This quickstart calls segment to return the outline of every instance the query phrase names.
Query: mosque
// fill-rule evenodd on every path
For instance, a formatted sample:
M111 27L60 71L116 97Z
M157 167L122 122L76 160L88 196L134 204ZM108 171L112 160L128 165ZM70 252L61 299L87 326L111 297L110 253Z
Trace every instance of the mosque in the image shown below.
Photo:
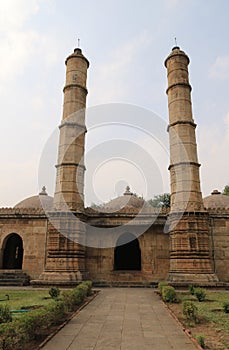
M170 208L153 208L142 198L133 193L128 185L122 195L101 206L98 211L93 208L85 208L84 199L84 179L85 171L84 158L86 127L85 122L85 114L87 91L86 82L89 62L78 47L66 60L66 83L64 89L64 100L62 120L59 129L59 145L56 169L56 184L54 198L48 195L45 188L37 195L23 200L12 208L0 208L0 285L24 285L30 283L34 285L74 285L85 279L91 279L96 285L115 286L127 285L138 286L149 286L165 280L175 285L185 285L192 284L210 286L224 285L229 282L229 197L215 190L207 198L202 198L200 182L195 130L196 126L192 113L191 90L188 71L189 57L176 45L164 62L167 72L168 86L167 90L169 115L168 132L170 147L170 165L171 203Z

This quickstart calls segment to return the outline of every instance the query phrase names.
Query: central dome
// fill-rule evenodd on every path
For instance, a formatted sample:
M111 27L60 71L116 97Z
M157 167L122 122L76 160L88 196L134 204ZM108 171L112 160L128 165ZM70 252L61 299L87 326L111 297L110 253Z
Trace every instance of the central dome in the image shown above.
M131 187L127 186L125 191L122 196L115 198L101 206L99 209L102 212L109 212L107 213L115 212L126 209L140 209L147 204L143 198L138 196L130 191L130 188Z

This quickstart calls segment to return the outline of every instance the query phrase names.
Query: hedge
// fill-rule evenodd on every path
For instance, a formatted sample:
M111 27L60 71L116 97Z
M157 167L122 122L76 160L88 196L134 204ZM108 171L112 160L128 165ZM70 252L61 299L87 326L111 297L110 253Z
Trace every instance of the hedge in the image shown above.
M75 288L71 290L63 292L58 300L54 300L47 306L39 310L34 310L27 314L21 316L21 318L7 323L0 324L0 350L22 350L25 344L30 342L30 341L42 339L47 335L47 330L52 326L59 325L65 320L68 313L74 311L84 301L85 297L91 294L92 284L89 280L88 282L83 282Z

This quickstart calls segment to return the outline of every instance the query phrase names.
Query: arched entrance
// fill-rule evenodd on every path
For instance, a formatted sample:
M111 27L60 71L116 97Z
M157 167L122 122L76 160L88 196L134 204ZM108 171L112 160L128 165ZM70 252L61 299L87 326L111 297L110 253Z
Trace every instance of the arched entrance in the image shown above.
M3 269L22 269L23 255L23 242L21 238L18 234L13 233L9 235L6 239L4 251L3 256Z
M129 233L124 233L126 234L121 235L117 241L116 246L114 252L114 270L141 270L141 251L140 249L138 240L133 234Z

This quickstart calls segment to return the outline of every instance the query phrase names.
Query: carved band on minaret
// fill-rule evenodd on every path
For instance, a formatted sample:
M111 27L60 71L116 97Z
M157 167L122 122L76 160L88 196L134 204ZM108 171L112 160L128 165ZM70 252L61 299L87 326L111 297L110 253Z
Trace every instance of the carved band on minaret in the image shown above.
M74 83L67 85L63 88L63 92L65 93L67 89L70 89L74 87L77 88L81 89L85 92L84 93L88 94L88 90L83 86L78 84L72 84Z
M190 91L191 93L192 89L192 88L190 84L188 83L183 82L179 82L177 83L171 84L166 90L167 95L169 91L169 90L175 87L179 87L179 86L183 87L187 87Z

